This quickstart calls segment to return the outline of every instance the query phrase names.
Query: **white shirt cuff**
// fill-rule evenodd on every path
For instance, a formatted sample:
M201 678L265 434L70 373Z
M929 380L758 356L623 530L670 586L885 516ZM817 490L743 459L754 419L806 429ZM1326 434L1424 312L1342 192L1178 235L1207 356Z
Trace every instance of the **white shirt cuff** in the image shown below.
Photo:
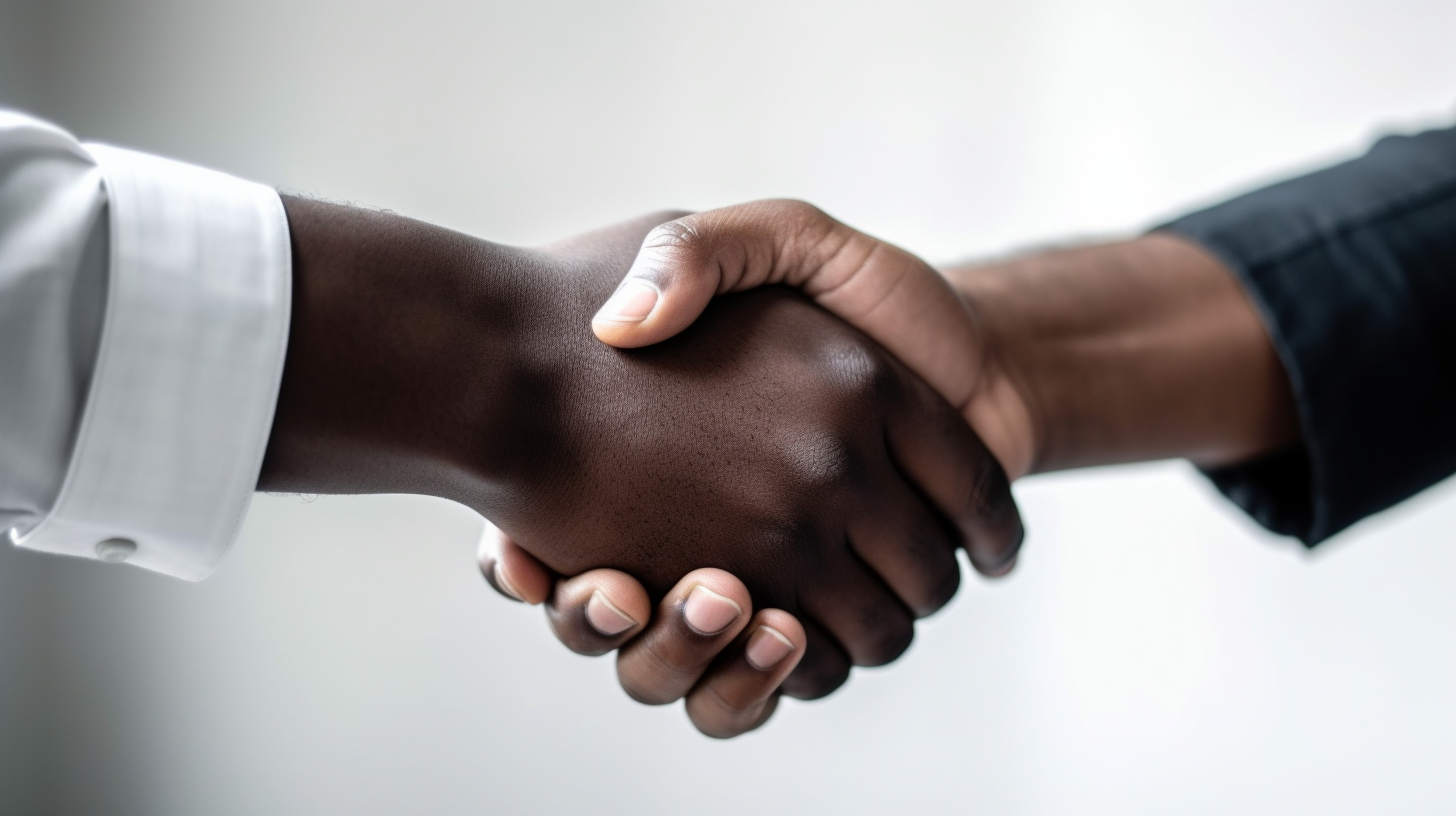
M109 198L110 256L106 315L95 369L65 480L51 513L13 542L19 546L61 554L118 560L193 581L210 575L232 544L254 491L272 423L286 348L291 296L291 254L286 217L279 196L269 188L195 166L108 146L86 145L102 171Z

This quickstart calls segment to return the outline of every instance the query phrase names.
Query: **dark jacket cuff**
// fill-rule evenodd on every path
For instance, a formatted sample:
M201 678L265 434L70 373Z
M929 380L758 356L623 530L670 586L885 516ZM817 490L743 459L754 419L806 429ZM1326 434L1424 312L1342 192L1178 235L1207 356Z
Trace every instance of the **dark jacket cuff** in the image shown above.
M1264 189L1184 217L1160 228L1198 243L1216 255L1240 278L1261 314L1290 379L1301 425L1302 445L1252 462L1206 471L1216 486L1261 524L1313 546L1363 518L1395 504L1456 472L1456 129L1382 140L1361 159Z

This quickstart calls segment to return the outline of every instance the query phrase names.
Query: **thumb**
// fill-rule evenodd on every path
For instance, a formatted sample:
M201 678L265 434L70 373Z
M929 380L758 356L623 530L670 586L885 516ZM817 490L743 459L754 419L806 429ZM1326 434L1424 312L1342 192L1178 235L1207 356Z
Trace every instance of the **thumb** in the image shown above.
M800 201L772 200L728 207L682 217L651 230L622 284L592 320L597 338L619 348L633 348L660 342L682 331L696 319L715 295L779 283L799 288L822 307L869 335L902 361L958 409L964 408L977 383L979 342L968 309L943 278L919 258L840 223L817 208Z
M660 225L649 233L621 285L593 319L594 332L604 343L623 348L646 346L676 335L697 319L715 295L781 283L803 288L812 297L845 267L845 260L868 254L878 242L843 225L809 203L788 200L766 200L689 215Z
M644 239L638 255L620 285L593 318L593 331L602 342L621 348L635 348L660 342L679 333L697 319L720 288L723 278L720 267L714 263L707 243L720 241L718 218L712 213L688 216L657 226Z

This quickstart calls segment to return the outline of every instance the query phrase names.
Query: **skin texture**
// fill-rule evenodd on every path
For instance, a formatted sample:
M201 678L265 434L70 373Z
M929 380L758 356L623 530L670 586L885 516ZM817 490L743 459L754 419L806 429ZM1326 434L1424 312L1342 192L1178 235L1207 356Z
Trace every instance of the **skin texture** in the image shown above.
M990 377L1002 379L1025 402L1030 423L1031 472L1183 457L1203 466L1227 465L1265 455L1297 443L1299 431L1291 385L1259 314L1232 272L1203 248L1171 234L1155 233L1130 240L1036 253L997 264L964 266L945 271L946 277L974 315Z
M914 256L849 228L802 202L768 201L688 216L658 227L646 239L621 291L649 292L626 302L630 314L620 320L615 297L595 316L594 331L605 342L628 348L659 342L690 325L715 295L779 283L799 286L820 305L873 336L956 405L1013 474L1182 456L1211 467L1264 455L1296 442L1298 431L1289 381L1257 313L1231 272L1201 248L1172 235L1154 234L1126 241L1036 253L993 264L966 265L938 274ZM504 550L483 561L527 581L550 584L541 566L506 542ZM631 577L604 571L584 578L580 592L632 593ZM677 636L674 621L652 620L647 630L659 643ZM718 664L741 659L742 644L725 646ZM718 683L713 666L700 674L700 687ZM631 673L635 684L654 683L650 669ZM572 598L554 598L552 617L572 622L554 606ZM559 624L557 633L567 642L578 634ZM649 284L633 291L633 279Z
M783 287L721 299L678 338L630 352L603 345L590 332L591 315L620 281L657 216L534 250L502 247L398 216L285 197L294 249L295 306L284 379L259 489L316 493L406 492L442 496L476 508L547 569L571 576L607 566L639 578L647 597L673 611L680 578L706 567L736 575L757 605L787 612L776 628L804 651L781 688L800 697L822 696L842 682L851 664L877 665L898 657L913 636L913 618L944 605L959 584L953 548L964 545L990 571L1012 563L1022 532L1004 472L950 405L871 340ZM641 648L684 677L702 673L698 650L676 651L666 642ZM745 597L740 620L705 641L717 651L762 624ZM579 603L553 606L566 617L586 620ZM732 696L731 659L715 694ZM658 703L672 695L643 690L642 696ZM520 594L532 581L508 582ZM692 684L677 680L677 697Z

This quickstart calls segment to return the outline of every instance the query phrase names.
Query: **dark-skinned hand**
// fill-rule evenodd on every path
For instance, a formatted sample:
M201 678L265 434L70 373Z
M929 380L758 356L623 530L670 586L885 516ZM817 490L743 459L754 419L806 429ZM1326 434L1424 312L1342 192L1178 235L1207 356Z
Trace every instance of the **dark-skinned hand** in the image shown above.
M693 326L668 342L630 352L605 346L591 334L591 316L630 267L645 234L665 216L643 219L536 250L508 249L393 215L286 198L294 244L295 315L278 413L260 488L306 492L416 492L453 498L479 510L540 562L563 575L610 567L639 578L649 594L710 642L732 641L752 621L749 602L798 616L804 633L773 629L803 655L782 689L809 698L833 690L853 664L878 665L898 657L912 638L914 617L939 609L958 587L955 546L966 546L989 571L1012 562L1022 533L1003 472L954 409L868 338L791 292L773 288L718 299ZM652 657L680 669L687 687L643 690L644 702L678 699L702 672L701 651L664 648ZM701 577L686 588L677 581L707 567L740 577L750 597ZM589 599L557 605L563 614L590 615ZM587 652L616 644L568 643Z

